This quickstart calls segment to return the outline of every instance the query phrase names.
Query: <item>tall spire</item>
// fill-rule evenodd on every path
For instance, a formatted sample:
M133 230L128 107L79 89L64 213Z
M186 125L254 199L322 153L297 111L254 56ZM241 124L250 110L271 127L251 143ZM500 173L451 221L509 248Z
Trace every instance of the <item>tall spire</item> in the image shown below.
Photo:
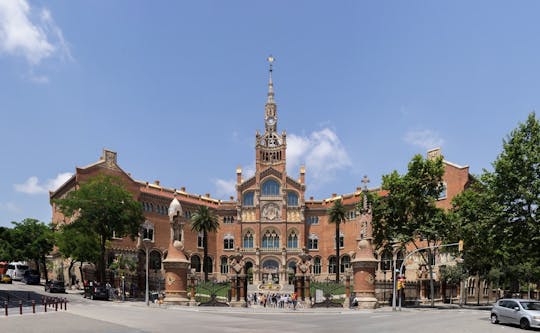
M269 76L268 91L267 104L275 104L274 97L274 93L272 77L272 73L273 69L272 66L275 59L271 54L267 59L269 63Z

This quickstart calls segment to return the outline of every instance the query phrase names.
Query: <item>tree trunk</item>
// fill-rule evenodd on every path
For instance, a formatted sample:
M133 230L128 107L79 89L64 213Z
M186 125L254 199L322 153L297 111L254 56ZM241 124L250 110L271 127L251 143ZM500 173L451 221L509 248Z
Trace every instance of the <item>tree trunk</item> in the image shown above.
M431 303L430 301L431 307L434 307L434 287L433 272L433 268L431 264L431 260L433 255L431 250L432 249L428 248L428 266L430 282L430 291Z
M84 262L80 261L79 271L80 271L81 280L83 283L84 286L85 277L84 279L83 267L83 263Z
M206 266L207 259L208 255L207 240L207 236L208 236L206 231L203 231L203 263L202 267L203 269L205 282L209 281L208 280L208 270Z
M72 274L72 270L75 262L72 258L68 269L68 273L69 277L70 285L74 285L75 283L75 281L74 274Z
M35 259L34 260L34 264L36 265L36 269L38 272L38 274L41 274L40 265L40 259L42 258L37 258Z
M46 283L48 280L48 271L47 271L45 255L42 255L41 259L43 266L43 267L45 278Z
M105 241L106 243L105 237L101 237L100 252L100 256L98 266L98 282L104 282L105 278Z
M335 244L336 248L336 268L335 266L336 272L336 283L340 283L340 246L339 242L340 238L339 232L340 234L340 223L341 222L337 221L335 222L336 226Z

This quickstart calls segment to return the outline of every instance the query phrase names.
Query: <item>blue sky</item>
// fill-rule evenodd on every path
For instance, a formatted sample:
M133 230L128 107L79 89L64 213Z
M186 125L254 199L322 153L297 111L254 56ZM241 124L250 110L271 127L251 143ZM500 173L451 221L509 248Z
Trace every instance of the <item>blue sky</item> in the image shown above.
M440 145L447 160L470 167L475 175L491 165L501 151L502 140L539 105L540 42L539 1L113 1L62 1L0 0L0 199L0 226L31 217L50 223L51 214L47 191L58 186L78 167L98 161L104 147L118 152L119 165L136 179L148 181L160 180L162 185L173 188L187 187L187 191L226 199L232 193L237 165L249 174L254 168L255 130L264 131L263 119L268 77L267 55L276 57L273 74L279 119L278 130L287 130L289 175L297 179L300 165L306 164L307 197L321 198L354 191L365 174L370 177L372 187L380 184L382 175L397 170L403 173L412 157Z

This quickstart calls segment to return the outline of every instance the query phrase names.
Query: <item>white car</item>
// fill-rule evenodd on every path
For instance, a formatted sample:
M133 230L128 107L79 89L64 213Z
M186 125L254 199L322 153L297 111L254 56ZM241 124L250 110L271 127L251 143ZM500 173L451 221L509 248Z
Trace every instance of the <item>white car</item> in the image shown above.
M519 325L522 329L528 329L532 327L536 328L540 328L540 301L521 299L500 299L493 305L490 316L492 324L502 323L515 324Z

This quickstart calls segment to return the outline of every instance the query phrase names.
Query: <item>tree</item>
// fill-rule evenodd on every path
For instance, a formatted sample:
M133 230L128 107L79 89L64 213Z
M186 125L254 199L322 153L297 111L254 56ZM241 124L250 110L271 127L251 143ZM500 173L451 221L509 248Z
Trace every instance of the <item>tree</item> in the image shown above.
M502 217L497 226L502 231L500 240L508 258L507 264L516 264L523 265L522 269L516 268L516 272L522 271L528 267L540 267L540 223L539 219L540 193L540 124L533 111L528 117L525 123L520 123L503 142L503 150L493 164L494 170L490 185L493 191L495 200L502 208ZM537 281L540 277L538 273L534 277Z
M112 240L113 236L129 236L132 240L137 236L141 225L145 219L143 212L142 205L134 199L131 193L126 190L119 178L106 175L99 175L80 185L79 189L69 192L65 198L54 200L60 210L65 216L75 218L75 221L87 226L89 231L97 235L99 239L99 256L97 264L99 281L105 281L106 243Z
M44 270L44 275L46 279L48 275L45 257L52 251L54 244L54 234L52 230L52 226L49 226L39 220L28 218L20 222L12 222L14 225L12 237L13 247L17 249L19 254L19 259L28 260L33 260L39 273L40 270L40 263Z
M14 250L12 244L12 229L4 227L0 227L0 261L9 261L13 259L14 257Z
M431 248L439 243L446 233L446 216L444 210L437 207L435 203L443 189L442 180L444 169L442 158L424 160L421 155L415 155L408 165L408 172L402 176L396 171L383 176L382 190L387 194L374 198L372 222L373 226L374 240L377 247L386 246L394 242L398 242L402 244L412 244L417 249L427 247L426 252L419 251L428 267L430 277L431 301L434 306L433 268L430 260L434 254Z
M340 282L340 227L341 223L346 223L346 209L342 203L341 199L337 199L339 200L335 200L333 206L327 210L329 222L335 224L335 236L336 258L336 282Z
M449 215L448 232L446 239L449 242L456 242L463 239L465 246L462 255L464 268L469 274L473 275L477 274L482 277L487 278L492 269L502 268L500 265L504 258L504 253L498 244L501 238L499 230L495 227L501 219L501 210L494 200L489 184L492 174L485 172L480 178L473 181L468 189L454 197Z
M70 224L66 224L61 226L56 234L56 242L59 252L66 258L70 258L70 263L68 271L72 277L71 273L73 266L76 262L80 262L80 270L81 278L84 279L82 268L82 262L90 262L94 263L98 261L100 253L99 252L100 247L99 236L94 232L82 221L76 221ZM75 283L73 277L71 283Z
M205 282L209 281L208 280L208 269L207 265L208 249L207 242L208 244L208 233L217 231L219 227L219 223L217 217L214 215L212 213L207 206L200 205L192 216L191 219L191 230L198 233L203 232L203 267Z

